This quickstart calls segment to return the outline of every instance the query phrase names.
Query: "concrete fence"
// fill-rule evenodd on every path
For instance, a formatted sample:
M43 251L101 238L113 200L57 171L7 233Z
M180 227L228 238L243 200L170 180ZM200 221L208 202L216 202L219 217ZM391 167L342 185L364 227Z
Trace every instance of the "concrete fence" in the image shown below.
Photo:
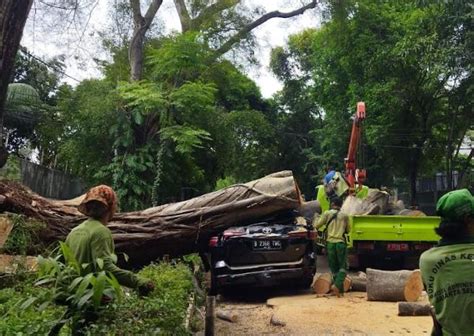
M57 199L70 199L78 196L84 193L86 188L85 184L80 179L61 171L52 169L39 165L33 163L23 159L20 159L20 179L22 183L40 195L45 197Z

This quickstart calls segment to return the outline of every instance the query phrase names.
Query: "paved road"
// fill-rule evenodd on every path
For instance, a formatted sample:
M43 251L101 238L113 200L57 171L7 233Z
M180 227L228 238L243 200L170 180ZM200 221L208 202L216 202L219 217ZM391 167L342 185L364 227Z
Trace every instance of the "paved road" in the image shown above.
M432 321L430 317L397 317L397 304L389 302L371 302L366 300L366 294L361 292L352 292L339 299L335 297L318 297L309 290L276 289L260 290L235 291L232 295L219 298L217 309L230 310L239 315L238 323L230 323L216 319L216 335L243 335L247 336L256 335L323 335L429 335ZM318 273L328 272L327 258L319 256L317 264ZM272 316L286 324L285 326L275 326L270 323Z

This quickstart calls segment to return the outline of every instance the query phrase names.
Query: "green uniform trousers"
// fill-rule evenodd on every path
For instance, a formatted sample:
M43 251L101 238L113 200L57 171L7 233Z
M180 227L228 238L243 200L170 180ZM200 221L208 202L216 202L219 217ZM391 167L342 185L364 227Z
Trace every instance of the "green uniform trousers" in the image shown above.
M347 252L347 248L345 243L341 242L334 243L328 242L327 245L327 251L329 267L333 276L334 285L338 288L341 294L343 293L343 283L345 279L346 275L347 261L346 262Z

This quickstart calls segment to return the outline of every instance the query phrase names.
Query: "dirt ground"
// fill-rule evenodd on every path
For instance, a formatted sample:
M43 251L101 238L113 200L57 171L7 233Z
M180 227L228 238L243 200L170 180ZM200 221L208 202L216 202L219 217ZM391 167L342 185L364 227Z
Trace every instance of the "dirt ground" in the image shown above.
M267 291L254 291L236 294L231 297L221 297L216 308L222 310L231 311L238 315L238 322L232 323L216 319L215 334L220 335L370 335L430 335L432 324L431 317L398 317L397 302L374 302L366 300L366 292L348 292L343 298L332 297L319 297L309 291L273 290ZM272 316L285 323L285 326L275 326L270 323ZM324 260L317 264L323 263L317 270L324 272ZM419 300L426 301L426 296Z

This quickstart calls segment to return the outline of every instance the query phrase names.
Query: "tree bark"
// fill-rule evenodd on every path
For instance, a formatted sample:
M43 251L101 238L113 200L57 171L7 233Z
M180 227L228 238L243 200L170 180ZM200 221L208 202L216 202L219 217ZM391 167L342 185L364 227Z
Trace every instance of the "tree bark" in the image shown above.
M131 71L130 77L131 81L139 81L142 77L144 54L144 48L145 36L152 23L153 20L163 1L164 0L152 0L144 17L141 13L140 4L140 0L130 0L133 15L134 29L129 48L129 60Z
M3 132L4 110L8 86L10 82L16 54L19 46L23 31L33 0L2 0L0 3L0 168L6 164L7 154L3 141Z
M405 270L397 271L384 271L368 268L366 272L367 276L367 299L370 301L391 301L389 302L405 301L412 302L417 300L422 293L423 287L420 270L409 271Z
M313 282L312 286L314 293L319 294L326 294L330 292L330 290L333 280L332 274L330 273L323 273L316 277L315 278ZM352 281L351 277L347 276L346 277L343 284L344 289L344 293L349 291L351 287Z
M183 33L188 31L191 29L191 25L192 21L188 11L185 4L184 0L174 0L175 7L177 11L180 21L181 25L181 29Z
M287 213L299 207L302 197L290 171L284 171L244 184L236 185L186 201L158 206L141 211L116 214L108 226L111 229L118 252L123 252L129 255L131 263L135 265L143 265L164 255L177 256L205 250L210 237L233 225L246 224L278 214ZM0 185L0 195L5 196L5 201L0 207L0 211L7 211L22 214L39 220L47 224L47 228L40 236L46 243L65 239L70 230L85 219L72 204L77 205L82 201L80 197L69 203L49 200L32 193L20 185L3 181Z
M431 305L428 303L406 302L399 302L398 305L398 315L401 316L430 316L431 309Z
M358 272L358 274L354 276L351 276L352 281L351 290L354 291L366 292L367 288L367 275L363 272Z

